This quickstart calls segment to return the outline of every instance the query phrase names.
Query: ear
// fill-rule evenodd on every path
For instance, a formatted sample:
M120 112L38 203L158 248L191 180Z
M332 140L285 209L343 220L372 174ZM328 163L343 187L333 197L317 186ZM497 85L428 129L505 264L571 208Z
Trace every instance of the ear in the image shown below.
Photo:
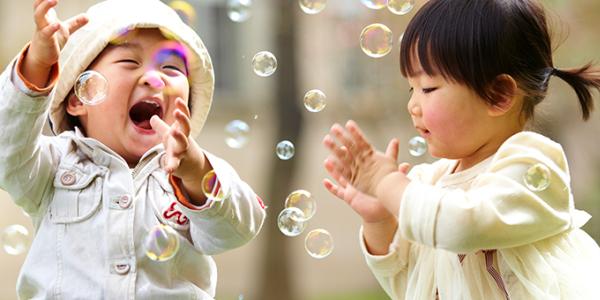
M67 113L75 117L88 115L87 114L87 110L86 108L73 92L70 92L67 97L66 102L66 109Z
M513 77L507 74L501 74L496 77L490 86L490 90L494 100L495 104L489 106L488 110L489 116L500 116L505 114L511 110L515 104L516 100L518 87L516 82Z

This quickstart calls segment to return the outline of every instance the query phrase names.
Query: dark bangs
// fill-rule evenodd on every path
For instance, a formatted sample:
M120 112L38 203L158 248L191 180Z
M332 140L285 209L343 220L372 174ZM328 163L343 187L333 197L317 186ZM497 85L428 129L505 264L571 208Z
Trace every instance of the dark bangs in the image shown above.
M551 64L546 57L532 57L531 53L542 50L550 55L550 44L543 39L548 37L545 26L545 19L541 18L544 24L539 24L539 19L528 18L533 7L531 1L517 0L430 0L421 8L408 25L401 42L400 65L402 75L406 77L416 75L419 61L425 73L431 76L440 75L449 81L464 84L489 102L493 104L493 81L499 74L510 74L518 83L524 72L530 74Z

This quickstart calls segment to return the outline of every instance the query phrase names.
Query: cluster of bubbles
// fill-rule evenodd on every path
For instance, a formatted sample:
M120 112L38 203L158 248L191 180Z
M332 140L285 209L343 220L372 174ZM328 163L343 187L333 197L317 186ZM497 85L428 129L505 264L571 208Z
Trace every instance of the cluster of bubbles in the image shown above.
M147 257L154 261L160 262L168 260L174 257L177 252L178 252L180 244L178 234L172 227L162 224L158 224L149 231L144 241L143 245Z
M0 237L0 243L7 254L14 255L19 255L23 253L29 248L30 238L28 230L23 226L18 224L14 224L7 227L2 231L2 235Z
M284 208L278 215L277 223L280 231L285 235L291 237L295 237L301 234L306 228L310 219L315 215L317 206L315 201L310 192L300 189L289 194L285 201ZM305 238L305 248L308 254L312 257L320 259L324 258L331 254L334 247L333 240L329 232L323 229L316 229L309 232Z

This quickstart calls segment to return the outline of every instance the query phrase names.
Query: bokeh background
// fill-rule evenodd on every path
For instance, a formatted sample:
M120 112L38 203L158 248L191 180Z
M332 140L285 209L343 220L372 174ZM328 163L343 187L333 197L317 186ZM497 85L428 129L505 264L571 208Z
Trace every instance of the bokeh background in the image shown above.
M321 165L328 153L320 143L332 123L356 119L373 143L381 150L393 136L407 142L415 134L406 110L408 88L406 80L401 77L398 65L398 41L407 23L425 0L416 0L416 8L406 16L395 15L386 9L370 10L358 0L329 0L325 9L315 16L304 13L296 0L252 0L250 18L243 22L234 22L229 18L227 0L188 0L195 14L189 21L203 39L211 54L215 68L216 90L212 109L204 130L197 139L201 146L229 161L266 202L268 214L266 223L258 237L246 246L215 256L219 269L217 299L299 299L303 300L348 299L387 299L365 265L358 243L359 218L341 201L330 196L321 184L326 174ZM594 217L583 229L600 241L600 113L593 114L588 122L581 121L575 94L563 81L552 79L548 98L539 107L533 128L561 143L566 151L570 166L576 206L589 212ZM575 67L600 58L600 1L578 0L544 0L556 44L555 65L560 68ZM32 1L0 0L0 65L3 69L31 38L33 32ZM302 235L292 238L282 235L276 225L276 218L288 193L297 189L309 190L318 203L317 212ZM371 23L383 23L393 31L394 41L392 52L381 58L370 58L362 51L359 44L361 30ZM11 256L0 248L0 299L15 299L16 278L26 253ZM322 261L312 258L304 251L304 235L316 227L328 230L336 243L333 253ZM0 230L14 224L24 225L34 235L31 223L5 192L0 190ZM250 127L247 144L238 150L225 144L225 125L235 119L246 121ZM271 77L260 77L254 74L251 63L254 54L263 50L271 51L278 59L278 69ZM302 102L305 91L318 88L327 95L326 109L317 113L306 111ZM63 19L84 11L97 0L61 0L56 10ZM295 144L295 156L286 162L275 156L275 145L284 138ZM434 160L430 157L412 158L404 146L398 159L415 164Z

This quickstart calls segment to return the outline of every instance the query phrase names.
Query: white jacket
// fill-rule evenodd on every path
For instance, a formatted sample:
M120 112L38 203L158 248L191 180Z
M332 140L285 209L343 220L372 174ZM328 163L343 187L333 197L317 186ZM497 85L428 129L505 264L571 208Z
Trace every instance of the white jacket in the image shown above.
M570 175L565 155L560 145L541 135L531 132L520 132L508 139L493 156L464 171L452 173L458 161L442 159L434 163L415 166L408 175L412 181L405 190L401 200L398 229L387 255L375 256L369 254L363 240L362 249L369 266L382 286L392 299L435 299L437 293L440 299L460 300L479 299L567 299L571 300L598 299L600 295L598 280L600 273L600 249L594 240L579 228L589 220L590 215L575 208L570 186ZM539 163L549 168L549 187L540 191L534 191L527 188L523 178L530 167Z
M58 136L45 136L41 134L43 125L47 119L49 104L46 96L30 97L15 85L14 60L0 76L0 186L32 217L36 234L18 279L17 287L18 297L26 299L214 299L217 276L215 263L210 256L243 245L257 235L265 219L265 211L261 201L228 163L210 154L206 154L223 188L230 190L230 196L221 202L208 201L206 205L196 210L188 208L178 203L166 174L159 166L159 158L164 152L161 144L146 152L136 168L132 171L122 158L96 140L84 137L80 132L67 131ZM162 262L155 262L146 256L142 243L150 229L160 223L171 225L179 234L180 249L172 259Z

